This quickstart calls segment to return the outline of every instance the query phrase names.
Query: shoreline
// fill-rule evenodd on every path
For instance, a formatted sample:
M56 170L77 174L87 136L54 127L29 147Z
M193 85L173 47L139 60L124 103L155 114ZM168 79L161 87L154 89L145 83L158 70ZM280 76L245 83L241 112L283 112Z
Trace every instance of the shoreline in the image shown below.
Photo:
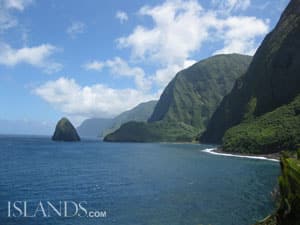
M259 155L253 155L249 154L249 155L244 154L226 153L221 150L217 148L211 148L209 149L205 149L201 151L203 152L214 155L224 156L228 157L245 158L251 159L264 160L276 162L280 162L280 158L278 154Z

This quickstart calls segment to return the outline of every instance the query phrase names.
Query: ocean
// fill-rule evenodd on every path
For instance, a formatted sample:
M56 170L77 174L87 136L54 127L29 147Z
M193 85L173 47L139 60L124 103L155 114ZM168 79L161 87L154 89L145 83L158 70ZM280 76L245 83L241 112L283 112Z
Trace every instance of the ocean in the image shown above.
M212 155L202 151L214 146L195 144L165 144L151 143L147 144L131 143L106 143L95 140L84 140L76 143L56 142L51 141L49 137L1 135L0 140L0 225L132 225L250 225L263 218L275 209L275 203L272 198L271 193L277 185L277 178L280 173L279 163L262 160L228 157Z

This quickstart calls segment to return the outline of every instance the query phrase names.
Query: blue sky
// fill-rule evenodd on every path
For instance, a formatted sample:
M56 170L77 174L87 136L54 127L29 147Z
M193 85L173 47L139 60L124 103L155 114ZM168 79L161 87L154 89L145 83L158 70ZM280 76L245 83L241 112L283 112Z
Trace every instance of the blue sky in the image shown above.
M275 25L289 0L272 0L268 1L250 0L179 0L121 1L113 0L104 2L96 0L77 1L69 0L60 1L56 0L0 0L0 133L5 131L8 121L24 123L30 131L30 124L34 124L33 133L39 133L39 130L47 130L40 133L51 133L55 123L61 116L68 116L76 124L89 117L112 117L142 102L158 98L163 89L178 71L200 60L219 53L232 53L253 54L265 36ZM18 133L17 128L10 131ZM37 128L39 123L43 128Z

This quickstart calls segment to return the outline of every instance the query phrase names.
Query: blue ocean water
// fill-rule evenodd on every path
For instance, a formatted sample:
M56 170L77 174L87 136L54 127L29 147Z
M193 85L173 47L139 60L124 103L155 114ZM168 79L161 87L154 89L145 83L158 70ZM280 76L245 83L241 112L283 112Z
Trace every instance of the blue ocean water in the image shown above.
M218 225L249 225L263 218L273 210L275 206L270 193L276 185L278 176L280 172L278 163L260 160L234 158L211 155L200 151L211 146L199 145L175 144L143 144L105 143L98 141L87 140L77 143L52 142L48 137L0 136L0 225L107 225ZM38 213L35 218L8 217L8 201L12 202L21 201L29 201L30 209L35 209L39 201L56 203L63 201L86 202L88 210L100 210L106 212L106 217L100 218L74 217L68 218L55 215L44 219L42 213Z

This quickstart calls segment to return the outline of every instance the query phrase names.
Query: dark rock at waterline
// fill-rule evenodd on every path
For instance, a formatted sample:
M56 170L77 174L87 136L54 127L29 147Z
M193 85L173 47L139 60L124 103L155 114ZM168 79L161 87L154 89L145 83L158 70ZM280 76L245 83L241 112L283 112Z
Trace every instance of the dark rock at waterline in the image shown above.
M54 134L52 137L52 140L55 141L67 141L71 142L80 141L80 138L76 130L70 121L66 118L63 118L57 123Z

